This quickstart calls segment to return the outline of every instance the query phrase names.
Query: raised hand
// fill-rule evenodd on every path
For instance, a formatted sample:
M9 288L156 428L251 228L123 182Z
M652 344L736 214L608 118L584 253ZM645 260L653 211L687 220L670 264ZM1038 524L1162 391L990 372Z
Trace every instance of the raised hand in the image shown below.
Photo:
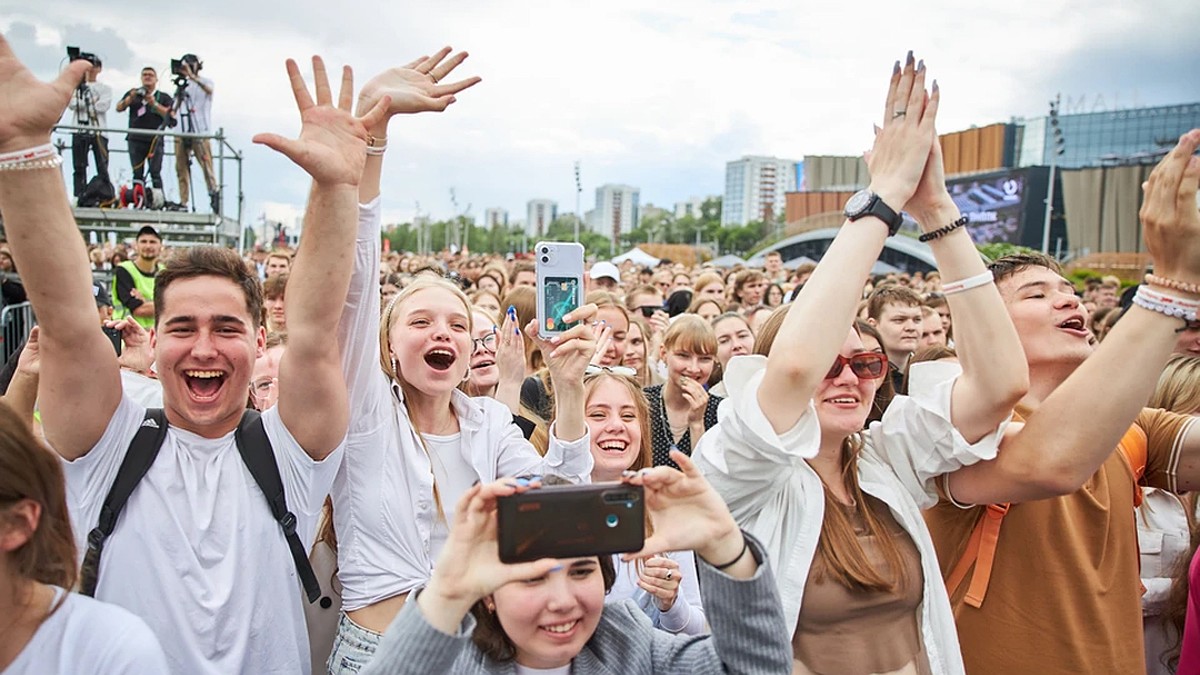
M16 56L6 39L0 34L0 153L30 149L48 143L52 127L57 124L73 95L76 87L84 78L91 64L84 60L73 61L52 82L42 82L33 75Z
M915 192L903 209L917 218L919 222L923 223L922 214L931 213L951 200L946 185L944 169L944 162L942 148L935 129L934 136L922 175ZM945 223L929 223L933 229Z
M1143 185L1145 196L1139 215L1143 226L1143 237L1155 263L1155 273L1160 276L1190 283L1200 283L1200 212L1197 207L1197 192L1200 181L1200 157L1193 156L1200 145L1200 129L1194 129L1182 136L1176 146L1157 166Z
M357 186L362 176L366 155L368 129L378 124L384 119L390 100L386 95L379 98L373 107L356 118L350 111L353 92L353 76L350 66L344 67L338 102L334 105L325 66L320 57L314 56L312 60L316 98L315 105L300 74L297 64L289 58L285 63L302 122L300 138L293 140L274 134L265 133L254 136L253 142L265 145L283 154L306 171L319 184L330 186L338 185Z
M106 326L120 330L123 344L123 349L118 361L121 367L141 373L148 373L154 361L154 355L150 342L150 334L142 326L132 319L105 322Z
M688 418L689 424L703 423L709 399L709 394L700 383L688 377L681 377L679 382L682 395L689 405ZM693 438L693 444L697 440Z
M500 383L514 383L518 388L526 376L525 369L525 348L524 339L518 327L514 308L510 306L498 334L498 342L495 358L499 373Z
M645 541L642 551L622 556L626 560L677 550L694 550L709 562L720 555L714 551L728 550L732 541L732 548L740 549L741 541L739 529L722 498L705 479L690 457L674 449L669 456L683 471L664 466L660 466L624 475L623 482L643 486L645 490L645 504L654 527L654 534Z
M939 98L936 81L930 96L925 91L926 72L923 61L915 65L911 50L903 67L896 63L889 85L883 123L869 156L870 189L881 197L891 208L898 209L908 202L916 192L930 154L930 146L936 139L934 127Z
M441 83L451 72L467 58L467 52L460 52L447 59L452 49L448 45L432 56L419 58L403 66L386 70L372 78L361 90L358 99L358 109L360 114L372 108L384 95L390 98L386 116L435 111L443 111L456 100L454 95L480 82L482 78L472 77L450 83Z
M40 329L36 324L31 329L24 346L19 356L16 368L20 372L36 377L40 375L40 362L41 362L39 345Z
M517 485L509 480L472 486L457 503L453 523L428 585L417 601L430 624L446 633L455 633L460 620L474 603L507 583L544 576L559 563L551 559L517 564L505 564L499 561L496 523L497 498L525 491L531 488ZM535 481L531 487L541 485Z
M575 327L550 339L539 339L536 321L530 322L525 331L535 342L541 352L549 370L557 391L562 384L581 383L587 367L596 351L596 337L591 323L598 310L594 303L580 307L562 317L567 323L580 322Z

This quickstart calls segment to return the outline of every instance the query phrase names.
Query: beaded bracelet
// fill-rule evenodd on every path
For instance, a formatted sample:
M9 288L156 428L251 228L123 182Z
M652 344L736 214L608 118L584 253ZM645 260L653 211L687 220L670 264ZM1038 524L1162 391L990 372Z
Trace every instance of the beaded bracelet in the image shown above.
M56 154L47 158L27 160L12 162L0 163L0 172L9 171L19 171L57 168L63 165L63 161L61 156Z
M968 217L964 215L959 218L948 225L933 231L919 235L918 240L922 242L929 242L940 238L959 228L963 227L968 221Z
M1200 284L1188 283L1151 274L1146 274L1144 278L1144 283L1180 291L1196 295L1200 295Z
M1197 319L1197 312L1200 308L1200 301L1188 300L1156 292L1144 285L1140 285L1133 298L1133 303L1141 308L1183 320L1185 326L1175 332L1181 332L1189 327Z
M942 284L942 293L946 296L963 292L978 287L986 285L994 281L994 276L991 270L987 270L981 274L957 281Z

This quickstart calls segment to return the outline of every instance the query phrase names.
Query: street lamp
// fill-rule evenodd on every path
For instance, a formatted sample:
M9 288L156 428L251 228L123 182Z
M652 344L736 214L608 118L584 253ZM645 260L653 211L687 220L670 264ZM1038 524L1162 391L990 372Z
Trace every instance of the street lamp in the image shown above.
M580 161L574 162L574 174L576 190L576 206L574 228L574 242L579 243L581 213L580 212L581 188Z
M1055 99L1049 103L1050 109L1048 118L1052 131L1054 142L1050 155L1049 174L1045 213L1043 229L1042 253L1048 255L1049 253L1051 221L1053 206L1055 179L1055 171L1058 157L1065 153L1065 142L1058 118L1061 96L1057 94Z

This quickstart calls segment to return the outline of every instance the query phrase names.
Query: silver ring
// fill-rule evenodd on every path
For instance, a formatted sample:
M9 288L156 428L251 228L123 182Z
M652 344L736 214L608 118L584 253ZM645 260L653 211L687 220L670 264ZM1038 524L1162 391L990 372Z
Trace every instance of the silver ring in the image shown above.
M665 579L668 580L672 579L673 574L672 570L668 570L666 574Z
M904 110L898 110L900 111L895 111L893 115L893 119L906 116L906 111Z
M431 78L434 84L438 83L439 79L430 71L428 74Z

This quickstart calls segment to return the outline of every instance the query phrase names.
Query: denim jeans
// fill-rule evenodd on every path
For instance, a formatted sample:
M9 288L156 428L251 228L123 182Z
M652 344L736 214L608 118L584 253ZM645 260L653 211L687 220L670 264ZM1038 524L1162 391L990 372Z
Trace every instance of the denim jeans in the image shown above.
M351 621L344 612L339 619L337 632L327 666L330 675L353 675L359 673L373 658L382 636L383 635L362 627Z

